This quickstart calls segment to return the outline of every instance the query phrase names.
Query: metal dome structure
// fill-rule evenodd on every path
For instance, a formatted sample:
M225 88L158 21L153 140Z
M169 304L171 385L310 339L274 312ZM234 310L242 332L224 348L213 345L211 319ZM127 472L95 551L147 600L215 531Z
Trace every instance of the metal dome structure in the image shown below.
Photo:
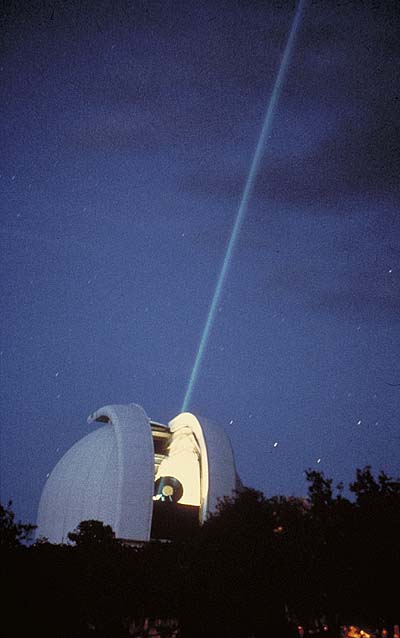
M197 524L202 524L210 513L215 512L219 498L231 495L239 487L232 448L226 433L211 421L187 412L178 415L167 425L151 421L140 405L106 405L92 414L87 421L102 424L71 447L56 465L45 484L39 504L36 537L44 537L54 543L66 542L69 534L84 520L98 520L112 527L117 538L129 541L148 541L151 537L163 537L163 516L167 511L170 528L178 528L188 515L195 517Z

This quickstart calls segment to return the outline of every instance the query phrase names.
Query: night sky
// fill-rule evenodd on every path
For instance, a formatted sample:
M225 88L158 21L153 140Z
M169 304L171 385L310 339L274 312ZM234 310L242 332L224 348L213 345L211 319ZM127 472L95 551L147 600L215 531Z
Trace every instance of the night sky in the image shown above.
M1 350L1 501L11 498L18 518L34 523L45 478L67 449L93 428L85 420L93 410L110 403L140 403L151 418L166 423L179 412L295 9L294 1L60 1L2 3L2 37L1 270L2 345ZM224 426L231 437L241 481L270 495L306 494L305 469L319 469L336 482L353 480L356 468L369 465L394 477L400 473L400 220L399 216L400 136L400 2L307 1L255 188L228 274L190 408Z

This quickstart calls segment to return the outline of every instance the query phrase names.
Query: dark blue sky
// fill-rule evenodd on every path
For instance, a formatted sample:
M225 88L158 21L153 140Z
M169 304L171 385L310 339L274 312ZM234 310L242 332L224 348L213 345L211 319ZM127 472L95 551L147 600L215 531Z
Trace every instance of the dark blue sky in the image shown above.
M34 522L40 493L47 476L63 453L90 429L85 419L93 410L110 403L140 403L151 418L165 423L179 412L242 191L293 15L295 3L282 1L176 2L60 2L3 2L1 67L3 143L0 182L2 193L1 499L12 498L18 517ZM231 436L242 481L269 494L305 494L304 470L312 467L337 480L352 481L356 468L365 466L399 475L400 339L400 220L399 216L400 134L400 5L396 2L316 2L308 1L253 195L234 255L190 409L222 424Z

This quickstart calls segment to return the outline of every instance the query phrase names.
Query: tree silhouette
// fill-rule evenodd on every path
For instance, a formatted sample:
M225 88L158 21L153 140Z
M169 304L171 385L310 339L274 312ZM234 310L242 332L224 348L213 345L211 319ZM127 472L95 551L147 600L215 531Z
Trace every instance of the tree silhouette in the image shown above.
M275 496L267 499L259 490L247 489L220 502L216 514L184 540L169 542L153 541L140 547L131 547L115 539L113 530L99 521L82 521L69 536L74 545L53 545L47 542L24 545L34 526L16 522L10 505L0 510L4 581L3 608L8 611L0 617L0 633L6 637L27 636L38 630L43 638L119 638L133 636L144 638L156 631L166 638L189 638L209 637L252 638L298 635L296 625L302 625L312 638L339 638L341 626L345 624L391 628L398 619L398 593L391 581L400 571L398 532L400 525L400 483L382 472L375 478L369 466L357 471L355 481L349 486L353 499L343 498L342 485L334 493L332 481L320 472L308 471L309 490L306 498Z
M12 506L12 501L9 501L7 507L0 504L0 548L5 549L15 548L25 542L29 541L33 532L36 528L36 525L26 524L19 522L15 522L15 515L11 508Z
M102 522L97 520L86 520L81 522L73 532L68 533L68 539L75 543L77 547L81 547L90 548L112 544L116 542L115 538L115 534L110 525L106 525Z

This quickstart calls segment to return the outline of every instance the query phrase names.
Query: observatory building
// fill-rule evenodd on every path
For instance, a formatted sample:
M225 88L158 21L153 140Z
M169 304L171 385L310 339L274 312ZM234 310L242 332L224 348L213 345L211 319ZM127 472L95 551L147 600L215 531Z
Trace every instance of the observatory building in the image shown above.
M240 486L230 442L225 432L212 422L187 412L181 413L166 425L151 421L141 406L134 404L105 406L91 415L87 421L102 424L71 447L54 468L44 487L39 506L36 537L46 537L52 543L67 542L68 534L84 520L98 520L112 527L117 538L129 541L147 541L153 538L179 538L189 533L192 529L205 521L208 515L216 510L218 499L231 495Z

